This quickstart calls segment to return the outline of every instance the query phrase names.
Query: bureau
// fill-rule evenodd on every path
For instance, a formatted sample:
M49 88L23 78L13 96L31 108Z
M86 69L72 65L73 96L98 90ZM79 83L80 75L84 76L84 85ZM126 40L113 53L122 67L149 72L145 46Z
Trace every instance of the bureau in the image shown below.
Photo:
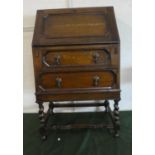
M32 44L32 49L34 66L35 84L35 89L36 101L39 106L39 117L41 125L39 129L42 139L46 139L47 122L50 116L54 113L52 108L59 107L72 107L105 106L105 112L109 113L113 123L114 135L119 136L118 132L120 128L119 113L119 109L118 105L120 98L120 42L113 7L97 7L95 8L85 8L63 9L58 9L38 10L37 12L34 32ZM97 125L73 125L63 126L53 126L54 129L61 128L93 127L95 128L105 126L101 124ZM84 103L74 103L70 102L66 104L61 103L64 101L84 101L86 100L101 100L104 102ZM46 104L49 103L49 108L47 112L44 111L44 104ZM114 109L112 111L109 105L110 104L109 100L112 100Z

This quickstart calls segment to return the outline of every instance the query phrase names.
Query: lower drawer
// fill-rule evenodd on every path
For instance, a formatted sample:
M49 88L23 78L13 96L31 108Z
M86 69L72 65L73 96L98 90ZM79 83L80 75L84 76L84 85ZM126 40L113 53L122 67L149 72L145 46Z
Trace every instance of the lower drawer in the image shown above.
M110 70L105 70L107 71L101 71L95 72L97 71L81 72L76 72L58 73L43 73L40 75L39 82L39 87L43 89L44 90L55 89L81 88L86 88L101 87L106 89L113 88L115 87L116 83L117 79L116 81L117 76L114 72Z

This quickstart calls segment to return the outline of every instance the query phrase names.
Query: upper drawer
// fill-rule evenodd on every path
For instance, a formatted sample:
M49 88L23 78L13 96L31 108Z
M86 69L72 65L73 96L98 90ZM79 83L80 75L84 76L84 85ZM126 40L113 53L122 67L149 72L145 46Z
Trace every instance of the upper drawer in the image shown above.
M74 50L76 49L70 50L56 50L44 49L41 56L43 67L53 68L54 67L78 66L81 65L118 65L118 53L116 48L112 47L107 47L109 48L95 49L82 49Z

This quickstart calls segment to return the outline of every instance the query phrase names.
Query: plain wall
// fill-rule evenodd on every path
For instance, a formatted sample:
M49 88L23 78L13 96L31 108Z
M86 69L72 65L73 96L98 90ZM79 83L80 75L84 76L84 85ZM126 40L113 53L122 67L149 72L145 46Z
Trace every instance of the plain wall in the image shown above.
M24 42L23 53L23 79L24 82L23 87L23 91L24 95L23 102L23 111L26 112L36 112L38 111L37 104L35 103L35 99L34 76L33 69L32 54L31 45L33 33L35 18L36 10L40 9L61 8L81 7L110 6L114 6L116 18L117 23L121 41L121 88L122 92L121 93L120 110L131 110L132 108L132 52L132 7L131 0L76 0L24 0L23 25L23 38ZM102 108L74 108L70 109L61 109L61 111L81 111L85 110L88 111L101 110Z

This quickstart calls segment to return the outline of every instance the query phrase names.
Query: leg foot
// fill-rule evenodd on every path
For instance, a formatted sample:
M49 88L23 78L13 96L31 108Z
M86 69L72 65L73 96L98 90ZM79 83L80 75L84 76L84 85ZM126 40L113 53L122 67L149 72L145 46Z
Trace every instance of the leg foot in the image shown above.
M41 135L41 140L44 141L48 138L47 137L46 135L42 136Z
M118 136L119 138L119 133L118 132L119 131L115 132L114 136L117 138Z

